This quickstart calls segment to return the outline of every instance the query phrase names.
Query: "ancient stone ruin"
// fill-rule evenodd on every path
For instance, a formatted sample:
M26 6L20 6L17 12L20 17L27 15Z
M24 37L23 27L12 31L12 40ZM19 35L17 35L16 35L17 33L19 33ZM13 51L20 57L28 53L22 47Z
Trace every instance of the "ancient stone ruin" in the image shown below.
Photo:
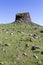
M30 15L28 12L24 12L26 13L20 13L16 14L16 18L15 21L21 23L26 23L27 24L32 23Z

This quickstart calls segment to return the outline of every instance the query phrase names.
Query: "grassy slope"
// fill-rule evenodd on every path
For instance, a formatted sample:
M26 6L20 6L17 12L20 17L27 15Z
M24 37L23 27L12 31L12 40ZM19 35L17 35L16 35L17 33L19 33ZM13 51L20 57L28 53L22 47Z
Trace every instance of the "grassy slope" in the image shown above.
M15 23L16 24L11 23L13 24L0 25L0 65L39 65L37 62L40 60L42 61L42 64L41 65L43 65L43 55L40 54L40 53L43 49L43 33L40 33L40 30L43 30L43 27L39 26L34 25L36 26L34 26L26 24L20 24L22 25ZM33 40L33 42L30 42L30 36L31 38L30 34L36 34L37 32L37 36L40 38ZM33 51L31 49L32 45L38 45L42 48L41 49ZM38 59L37 59L31 56L34 54L36 54L38 57ZM25 44L29 44L29 48L27 49L25 49ZM24 53L26 53L28 56L29 57L21 55ZM8 46L5 46L5 44L8 44ZM36 31L35 29L36 27ZM12 33L13 31L13 35Z

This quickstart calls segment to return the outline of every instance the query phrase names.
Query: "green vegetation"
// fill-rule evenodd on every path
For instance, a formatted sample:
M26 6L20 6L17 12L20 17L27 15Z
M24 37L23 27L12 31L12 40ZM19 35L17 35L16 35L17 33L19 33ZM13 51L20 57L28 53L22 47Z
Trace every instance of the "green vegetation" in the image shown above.
M29 25L29 24L25 24L24 22L23 24L20 24L16 22L16 23L11 23L11 24L0 24L0 65L43 65L43 54L41 54L41 51L43 51L43 27L42 26L38 26L38 25L32 25L31 24ZM39 46L40 47L40 49L36 49L36 50L31 50L32 46ZM41 33L40 31L42 31ZM35 55L35 56L32 55ZM26 44L27 44L27 45ZM36 56L36 57L35 56Z

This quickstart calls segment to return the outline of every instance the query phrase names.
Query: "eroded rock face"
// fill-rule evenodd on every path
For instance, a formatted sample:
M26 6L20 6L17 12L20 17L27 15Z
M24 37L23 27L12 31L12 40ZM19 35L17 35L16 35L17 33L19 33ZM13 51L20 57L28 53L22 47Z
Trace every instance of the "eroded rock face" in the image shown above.
M31 23L32 23L31 20L30 14L27 12L23 13L20 13L16 14L16 18L15 21L21 23L28 23L26 24Z

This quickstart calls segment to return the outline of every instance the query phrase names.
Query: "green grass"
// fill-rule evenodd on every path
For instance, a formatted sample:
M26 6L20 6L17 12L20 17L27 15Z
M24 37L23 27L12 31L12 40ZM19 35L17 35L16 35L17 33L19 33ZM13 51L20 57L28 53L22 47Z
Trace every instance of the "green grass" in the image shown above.
M26 23L20 24L16 22L17 23L5 24L0 24L0 65L39 65L37 62L40 60L42 63L41 65L43 65L43 55L42 56L40 52L43 51L43 33L40 33L40 30L43 30L43 27L41 26L34 25L33 27L33 25L25 24ZM39 38L32 41L31 43L30 38L31 37L30 34L34 34L32 35L36 34L37 32L37 37ZM33 45L37 45L41 47L41 49L32 51L31 49ZM29 44L29 48L28 49L26 48L25 50L25 45L28 44ZM38 56L38 59L34 58L33 56L34 54ZM28 56L24 56L23 53L26 53L27 55ZM8 46L5 46L5 44L8 44ZM14 34L11 34L12 33Z

